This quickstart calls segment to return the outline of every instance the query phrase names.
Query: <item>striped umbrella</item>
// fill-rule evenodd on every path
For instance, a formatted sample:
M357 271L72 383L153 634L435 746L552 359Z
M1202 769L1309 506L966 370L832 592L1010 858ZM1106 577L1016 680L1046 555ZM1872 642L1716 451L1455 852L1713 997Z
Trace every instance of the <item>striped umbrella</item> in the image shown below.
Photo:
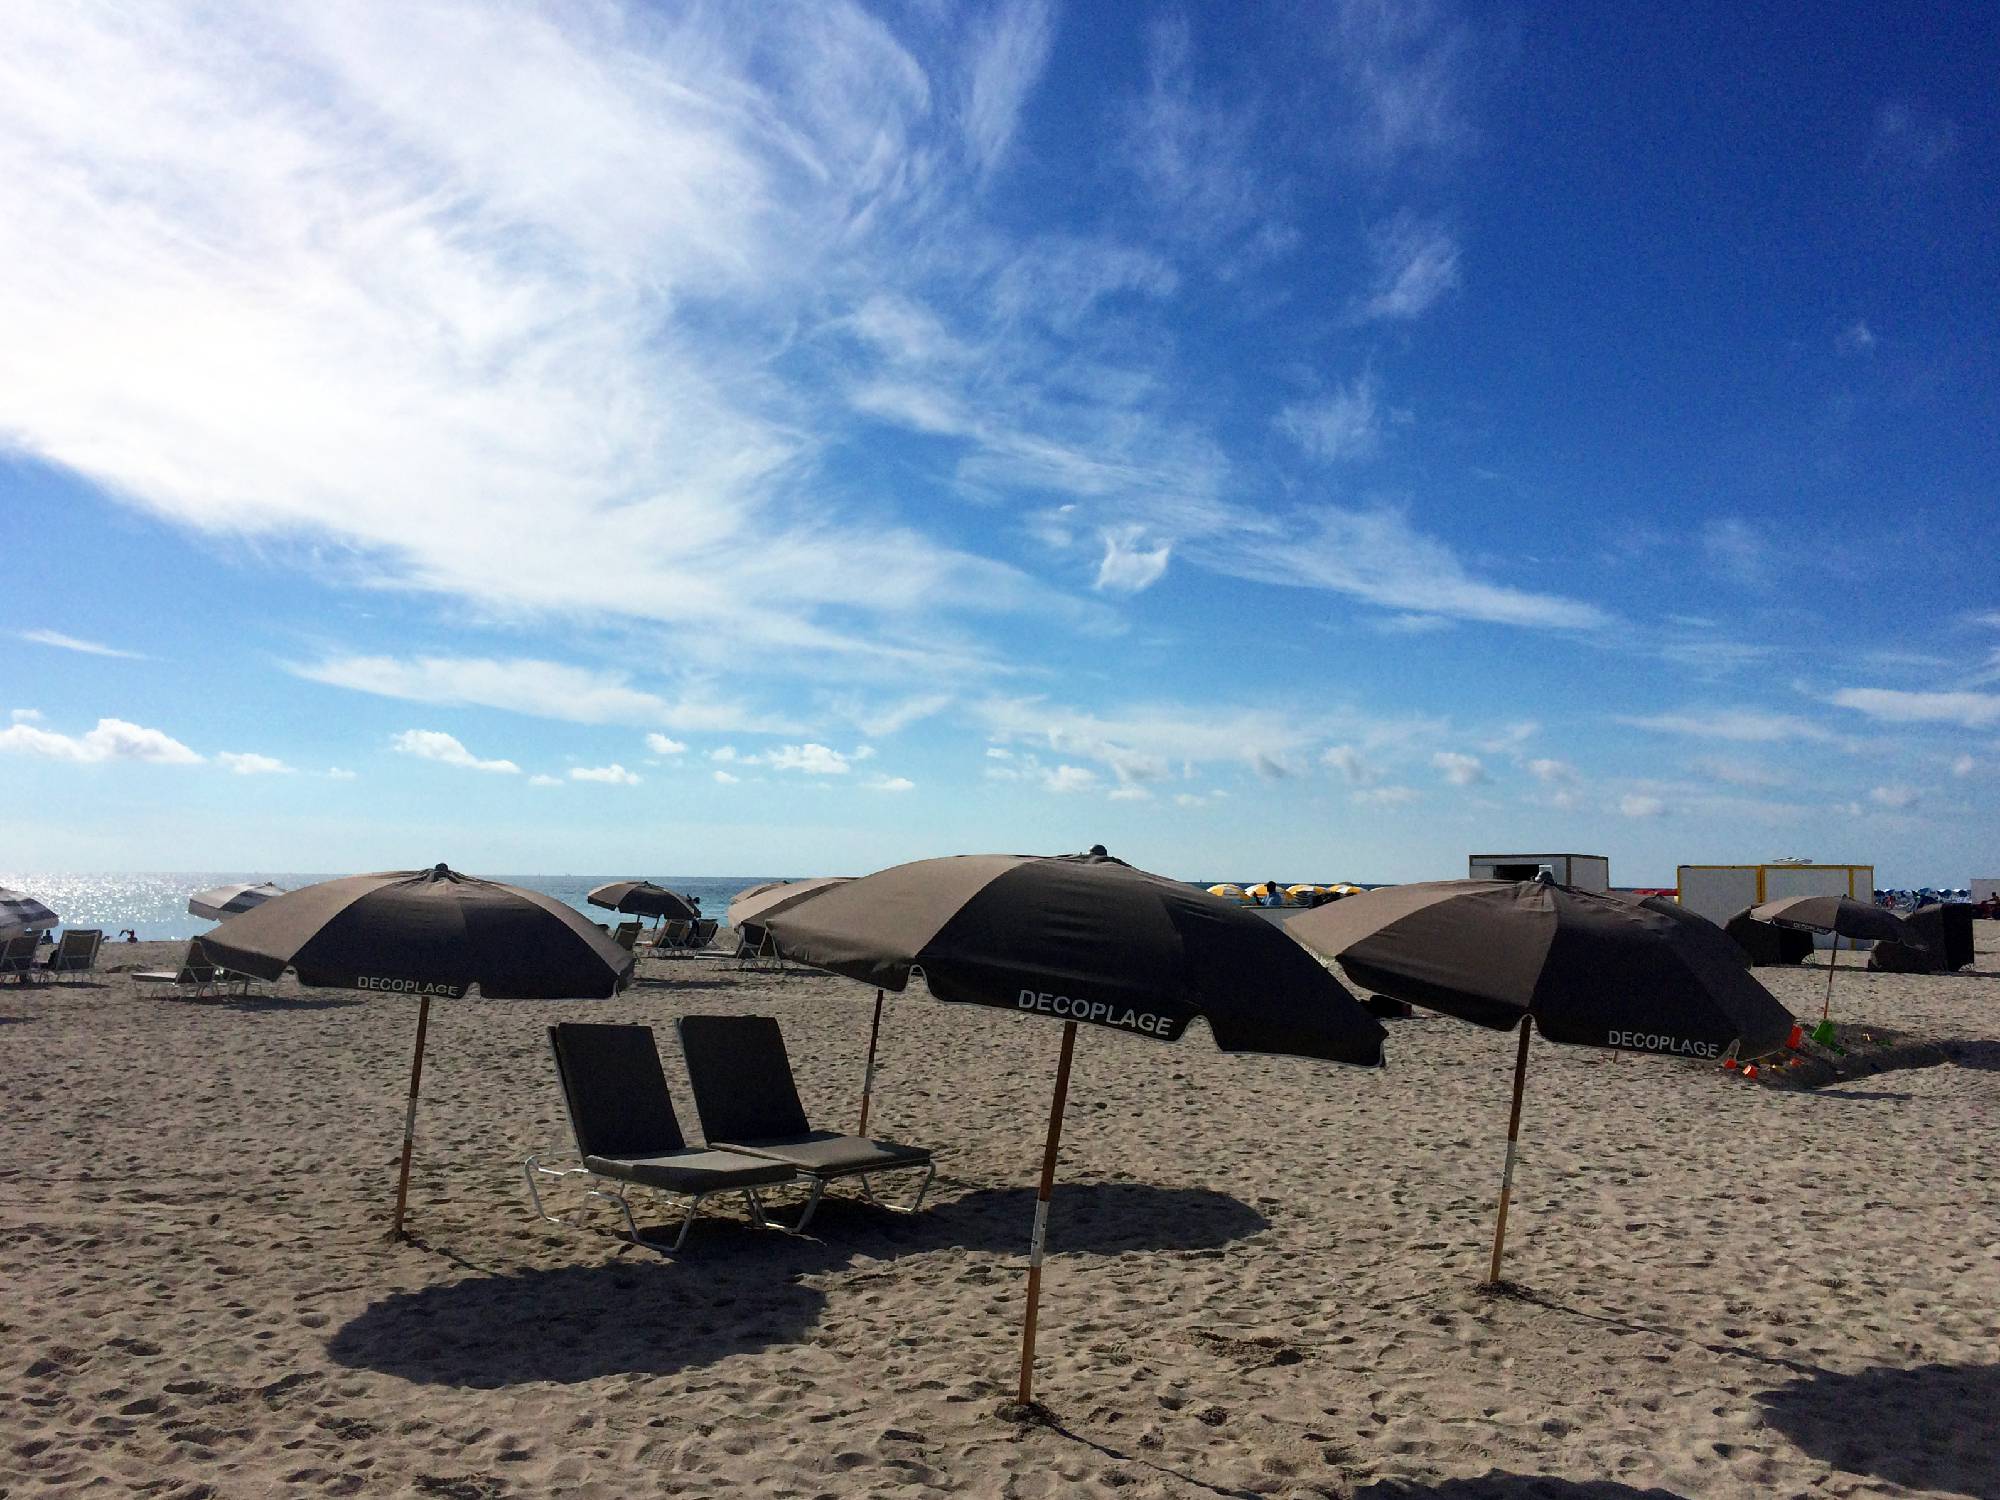
M61 920L50 908L37 899L7 888L0 887L0 939L9 939L30 932L42 932L59 925Z
M237 883L220 886L197 892L190 896L187 908L190 914L207 920L216 921L251 910L276 896L286 894L285 889L270 883L252 884Z

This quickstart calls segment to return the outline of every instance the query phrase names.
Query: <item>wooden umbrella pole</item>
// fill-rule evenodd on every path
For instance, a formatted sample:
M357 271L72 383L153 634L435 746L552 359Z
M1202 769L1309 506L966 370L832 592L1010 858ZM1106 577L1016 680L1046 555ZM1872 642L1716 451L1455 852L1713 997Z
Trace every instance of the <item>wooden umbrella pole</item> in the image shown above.
M1503 1176L1491 1262L1487 1284L1494 1285L1499 1283L1504 1239L1511 1193L1511 1185L1516 1159L1526 1066L1530 1039L1531 1019L1524 1016L1521 1025L1513 1082L1513 1089Z
M401 1166L393 1225L390 1235L392 1239L402 1239L413 1146L415 1122L427 1030L430 995L421 997L415 1049L411 1072L402 1149Z
M883 989L878 988L876 996L864 1075L857 1135L866 1136L869 1121L876 1054L884 999Z
M1077 1027L1075 1021L1065 1021L1042 1166L1031 1244L1018 1397L1023 1407L1032 1403L1032 1383L1041 1275L1049 1204L1051 1197Z

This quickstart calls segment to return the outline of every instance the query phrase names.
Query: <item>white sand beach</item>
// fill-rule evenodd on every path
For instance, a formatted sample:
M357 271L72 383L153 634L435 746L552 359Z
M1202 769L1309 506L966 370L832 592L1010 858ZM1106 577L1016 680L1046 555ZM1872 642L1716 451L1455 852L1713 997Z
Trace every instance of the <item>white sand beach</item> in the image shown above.
M1217 1054L1199 1025L1176 1047L1088 1028L1080 1035L1045 1278L1039 1389L1060 1427L1016 1427L994 1415L1014 1374L1032 1191L1059 1029L913 996L889 998L873 1131L942 1152L934 1205L906 1220L836 1196L805 1240L750 1228L726 1203L671 1257L616 1239L605 1207L582 1233L530 1218L521 1158L570 1145L542 1028L556 1018L638 1020L656 1027L685 1126L695 1124L671 1023L683 1013L755 1011L780 1018L814 1123L852 1128L871 996L848 982L647 960L633 989L604 1003L442 1002L433 1011L408 1244L385 1243L416 1010L409 1000L273 986L261 1000L179 1003L113 972L93 984L0 991L5 1070L0 1494L419 1495L1523 1496L2000 1495L2000 1171L1999 932L1985 923L1976 971L1947 978L1840 974L1835 1013L1939 1042L1949 1061L1802 1092L1755 1085L1707 1066L1535 1045L1506 1268L1519 1294L1482 1296L1512 1056L1509 1038L1437 1017L1392 1022L1386 1072ZM1823 969L1759 972L1796 1013L1818 1015ZM110 948L106 963L132 969L173 961L180 944Z

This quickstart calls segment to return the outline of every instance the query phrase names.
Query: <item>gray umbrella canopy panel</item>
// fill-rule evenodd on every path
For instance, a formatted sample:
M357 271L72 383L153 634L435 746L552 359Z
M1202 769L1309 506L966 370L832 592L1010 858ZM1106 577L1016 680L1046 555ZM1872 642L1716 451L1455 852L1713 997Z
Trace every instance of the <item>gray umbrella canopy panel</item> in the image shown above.
M1104 856L975 855L918 861L828 888L764 920L784 955L874 985L881 989L901 990L918 974L934 998L1060 1020L1063 1028L1030 1242L1017 1402L1031 1408L1041 1272L1072 1055L1079 1025L1093 1025L1172 1042L1200 1015L1224 1050L1281 1054L1378 1066L1385 1031L1332 974L1274 926L1234 904Z
M788 958L898 992L919 972L934 998L1116 1029L1164 1041L1178 1040L1194 1017L1203 1017L1223 1050L1304 1056L1372 1067L1381 1061L1382 1027L1318 963L1255 912L1104 856L973 855L917 861L827 889L763 921Z
M1785 1044L1794 1019L1750 973L1740 947L1715 924L1620 897L1537 881L1511 882L1466 880L1386 888L1306 913L1286 926L1291 937L1337 962L1355 983L1495 1030L1519 1029L1506 1147L1488 1284L1498 1284L1517 1151L1531 1026L1550 1041L1699 1059L1761 1055Z
M739 892L726 911L727 923L752 950L763 952L769 939L766 924L767 918L792 907L832 887L844 884L851 878L843 876L769 882Z
M272 982L292 967L303 985L413 995L420 999L392 1237L402 1237L430 1003L433 997L461 998L475 985L491 999L607 998L629 983L636 959L568 905L536 892L459 874L441 863L430 870L391 872L341 878L294 890L223 922L201 941L210 962Z
M43 932L59 925L60 919L55 912L37 898L6 888L0 888L0 940L11 939L29 932Z
M653 882L640 880L622 880L597 887L586 894L586 901L592 905L630 915L685 921L699 920L700 913L685 897Z
M1748 1057L1777 1049L1787 1038L1793 1018L1747 970L1740 948L1715 924L1660 912L1628 899L1540 882L1440 881L1378 890L1303 914L1287 925L1287 932L1310 949L1335 959L1355 983L1495 1030L1512 1030L1527 1016L1548 1041L1699 1058L1721 1058L1733 1046Z
M235 883L195 892L189 898L187 909L190 914L211 921L217 921L252 910L277 896L287 894L285 889L269 882L253 884Z

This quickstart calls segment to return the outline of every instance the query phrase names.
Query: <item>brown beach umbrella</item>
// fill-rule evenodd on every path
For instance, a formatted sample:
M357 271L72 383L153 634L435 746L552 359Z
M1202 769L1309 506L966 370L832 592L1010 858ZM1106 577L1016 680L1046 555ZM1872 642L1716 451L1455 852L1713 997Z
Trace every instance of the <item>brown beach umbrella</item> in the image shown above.
M1733 1048L1746 1057L1777 1049L1789 1034L1793 1018L1750 974L1736 945L1714 924L1646 908L1639 901L1538 881L1439 881L1379 889L1301 915L1284 928L1289 937L1338 962L1355 984L1495 1030L1519 1030L1505 1161L1489 1282L1498 1282L1532 1024L1549 1041L1695 1058L1722 1058Z
M625 987L635 958L568 905L540 893L456 873L441 863L429 870L358 875L317 883L270 899L248 912L228 918L202 939L208 961L272 982L292 967L303 985L416 995L420 1001L392 1236L401 1237L431 997L463 998L474 984L490 999L604 998Z
M745 936L756 946L761 947L766 936L765 919L778 912L786 910L824 890L844 883L853 877L819 877L809 879L769 882L740 891L727 909L726 918L731 929Z
M640 880L624 880L603 885L589 891L585 899L591 905L631 915L687 921L698 920L700 914L683 896L651 882Z
M1893 942L1920 949L1927 947L1923 937L1898 916L1884 908L1843 895L1807 895L1770 901L1749 909L1749 917L1781 928L1831 934L1857 939ZM1830 1002L1838 943L1829 951L1827 991L1823 1002L1822 1025L1830 1022Z
M1046 1227L1077 1027L1083 1022L1165 1041L1177 1041L1195 1016L1204 1018L1224 1051L1279 1053L1370 1066L1380 1064L1383 1028L1334 977L1273 925L1235 903L1096 854L1054 857L984 855L922 860L841 884L764 919L786 957L899 993L918 974L934 998L1060 1020L1063 1030L1032 1231L1019 1387L1021 1405L1032 1403L1033 1358Z

